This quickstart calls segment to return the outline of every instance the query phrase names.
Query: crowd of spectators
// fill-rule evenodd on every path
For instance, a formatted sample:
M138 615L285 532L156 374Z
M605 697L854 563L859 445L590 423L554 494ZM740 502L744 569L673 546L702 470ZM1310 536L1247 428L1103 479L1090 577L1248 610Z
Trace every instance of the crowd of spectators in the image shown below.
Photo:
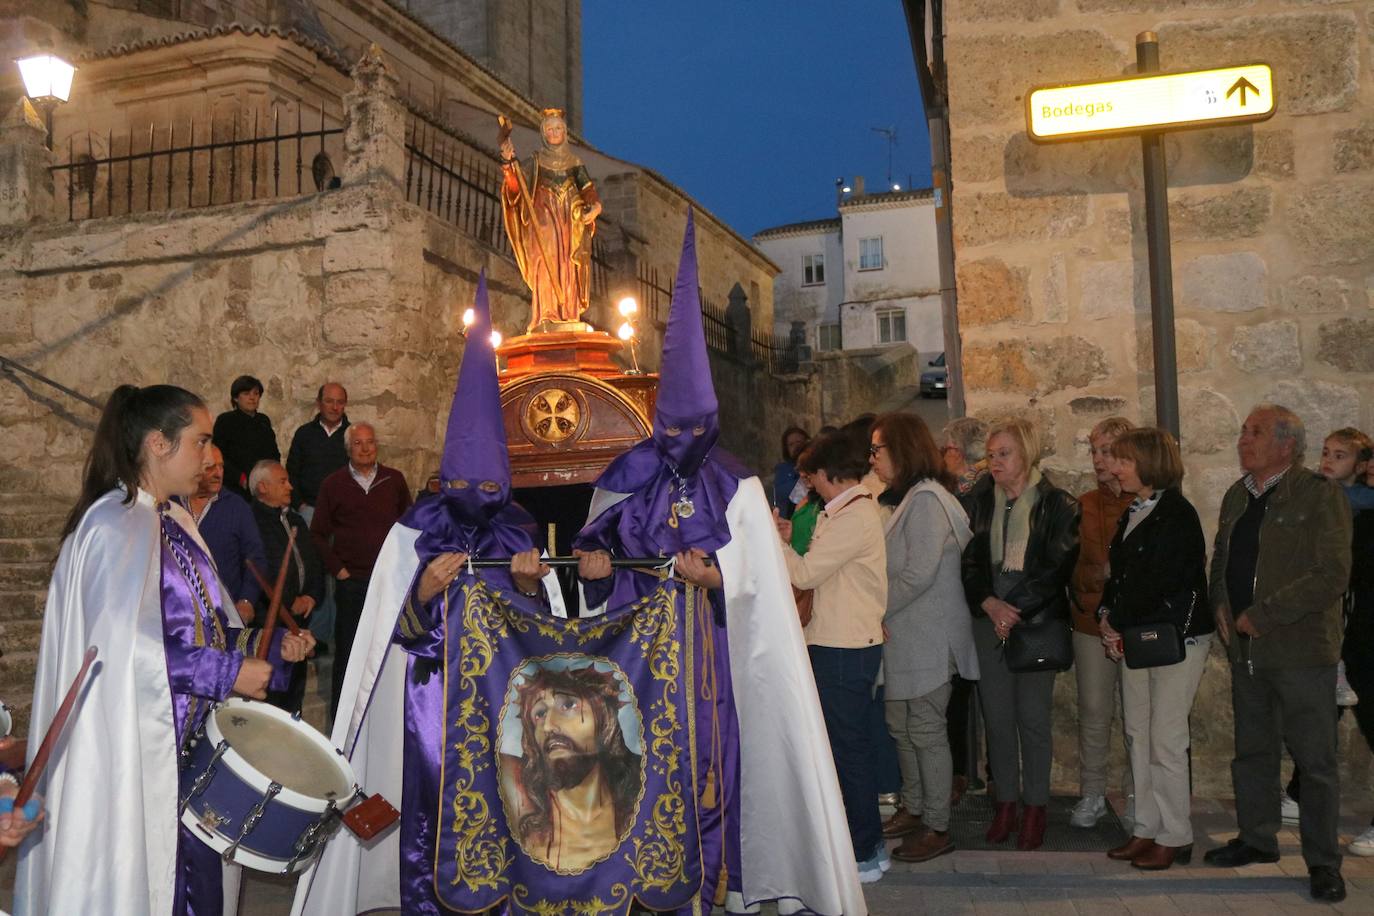
M1374 453L1369 436L1349 427L1326 437L1317 471L1305 467L1306 436L1301 419L1281 405L1259 404L1238 432L1239 477L1223 496L1209 566L1202 519L1183 492L1184 466L1178 442L1166 431L1110 416L1087 435L1094 485L1076 497L1054 485L1040 469L1041 441L1036 424L1022 418L956 419L936 435L913 413L866 416L808 439L801 426L786 430L772 488L779 538L797 599L862 880L879 881L891 857L918 863L950 851L950 809L978 779L982 744L968 739L981 713L993 812L985 840L1031 850L1045 843L1050 786L1054 679L1059 672L1076 669L1080 796L1069 817L1072 828L1091 828L1111 812L1108 750L1118 708L1128 760L1120 789L1129 841L1107 853L1142 870L1161 870L1192 859L1189 717L1214 643L1223 649L1231 668L1237 837L1203 856L1207 864L1225 867L1277 861L1283 747L1296 763L1283 805L1295 809L1313 899L1334 903L1345 897L1338 833L1337 717L1352 706L1363 737L1374 750ZM881 820L878 783L885 743L896 749L902 784L892 814ZM887 735L876 737L866 725L873 696L883 700ZM1344 849L1374 857L1373 823Z
M1091 828L1111 812L1108 753L1119 708L1128 760L1119 789L1129 841L1107 854L1148 871L1191 859L1189 716L1214 642L1222 645L1231 668L1238 836L1203 859L1226 868L1278 860L1277 827L1289 812L1297 820L1314 899L1341 900L1336 718L1348 707L1374 749L1374 456L1369 436L1349 427L1326 437L1317 471L1305 468L1306 435L1301 419L1281 405L1259 404L1238 432L1239 478L1223 496L1209 567L1202 519L1183 493L1184 463L1172 435L1113 416L1095 424L1087 436L1094 485L1074 497L1041 472L1041 431L1026 418L956 419L936 434L915 414L866 415L812 438L798 425L785 430L771 485L781 549L792 582L861 877L876 882L894 858L919 863L951 851L950 811L985 770L993 811L985 840L1033 851L1045 843L1052 751L1053 689L1058 672L1076 670L1080 796L1069 817L1073 828ZM295 431L283 466L259 380L244 375L231 384L231 407L215 423L216 461L187 505L245 622L262 621L284 558L283 608L332 643L331 713L337 702L373 565L388 531L413 502L403 473L380 462L376 427L347 420L347 391L333 381L319 387L316 415ZM272 702L299 711L304 689L304 668ZM1374 856L1374 821L1345 847L1356 855ZM901 775L889 816L879 813L890 770ZM1296 764L1285 794L1278 775L1285 746ZM432 498L439 482L433 476L413 498ZM970 740L980 715L985 742Z

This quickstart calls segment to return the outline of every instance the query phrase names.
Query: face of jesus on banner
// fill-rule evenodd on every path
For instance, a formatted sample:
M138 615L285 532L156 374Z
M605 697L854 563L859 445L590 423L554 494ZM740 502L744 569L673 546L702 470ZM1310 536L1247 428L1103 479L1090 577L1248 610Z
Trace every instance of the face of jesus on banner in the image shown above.
M631 750L621 719L626 718L638 732L638 717L631 690L620 671L609 663L584 656L561 656L525 664L515 678L502 715L506 733L519 729L520 757L504 752L501 758L501 784L508 822L520 847L535 861L559 873L577 873L613 854L632 825L643 784L642 755ZM638 747L638 733L631 740Z

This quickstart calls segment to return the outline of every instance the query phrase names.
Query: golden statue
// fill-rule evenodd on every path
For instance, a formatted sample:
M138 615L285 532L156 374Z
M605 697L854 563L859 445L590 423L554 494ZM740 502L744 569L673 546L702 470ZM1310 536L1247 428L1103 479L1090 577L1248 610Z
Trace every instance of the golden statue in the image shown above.
M543 145L521 164L516 158L509 119L501 115L499 139L503 176L501 199L505 227L522 276L532 292L531 332L547 322L561 324L577 322L588 306L591 283L591 259L595 220L603 208L583 162L569 148L563 110L544 108L541 129Z

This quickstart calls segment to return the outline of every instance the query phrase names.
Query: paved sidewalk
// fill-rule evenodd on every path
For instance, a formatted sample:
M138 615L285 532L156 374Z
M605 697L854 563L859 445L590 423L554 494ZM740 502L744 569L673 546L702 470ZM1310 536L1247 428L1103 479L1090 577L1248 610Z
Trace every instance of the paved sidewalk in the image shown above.
M1349 895L1345 902L1334 906L1313 902L1308 894L1307 870L1301 858L1296 828L1285 827L1280 834L1281 862L1220 870L1202 864L1202 853L1236 835L1231 804L1194 800L1195 852L1192 864L1150 874L1110 860L1102 853L1021 853L1009 842L1007 852L958 852L921 865L896 864L881 882L865 888L871 914L878 916L919 913L956 914L1043 914L1049 916L1128 914L1134 916L1176 916L1180 914L1242 914L1246 916L1272 916L1300 912L1374 913L1374 858L1345 857L1342 869ZM1346 817L1342 822L1343 841L1367 827L1367 818Z
M1299 853L1296 829L1286 827L1280 834L1282 861L1239 869L1214 869L1201 864L1201 852L1234 836L1234 820L1229 804L1196 800L1194 819L1197 842L1194 864L1146 874L1098 853L1020 853L1009 841L1007 852L956 852L920 866L897 863L881 882L864 888L872 916L907 916L919 913L979 916L1176 916L1180 914L1217 914L1221 916L1284 916L1291 913L1339 912L1374 916L1374 858L1345 857L1343 870L1350 896L1338 906L1316 904L1308 897L1306 869ZM294 882L246 871L241 916L285 916L289 911ZM0 870L0 908L8 909L13 887L15 858L11 856ZM1343 839L1363 829L1368 820L1349 816L1342 821Z

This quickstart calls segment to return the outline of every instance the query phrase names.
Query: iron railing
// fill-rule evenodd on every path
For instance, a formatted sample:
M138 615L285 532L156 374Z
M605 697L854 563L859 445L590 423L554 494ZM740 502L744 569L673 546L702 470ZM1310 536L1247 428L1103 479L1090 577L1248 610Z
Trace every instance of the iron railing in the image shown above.
M701 294L703 326L708 348L743 361L754 361L773 374L784 374L797 371L799 363L799 352L786 335L769 334L756 329L752 330L747 341L741 340L737 330L729 321L725 309ZM661 283L657 269L641 266L638 273L639 301L649 318L661 328L666 321L671 301L671 290Z
M487 245L507 259L515 260L505 229L501 205L502 172L497 158L422 114L412 111L406 130L406 160L405 193L407 200ZM611 272L602 235L598 234L592 240L592 296L603 297L609 289ZM604 217L598 221L603 226L609 221Z
M58 199L66 198L69 221L115 216L312 193L336 186L335 161L342 156L341 126L329 124L321 102L314 124L308 128L297 105L293 125L283 123L281 108L274 107L266 125L256 109L249 118L237 110L227 125L222 117L212 119L208 127L191 119L181 126L171 119L162 128L150 122L146 134L130 129L122 138L108 130L103 140L93 132L86 132L84 153L75 137L68 140L66 161L50 166Z
M73 399L86 404L98 410L103 409L103 403L80 393L69 387L58 382L51 378L9 358L0 355L0 374L15 376L22 374L52 388Z

